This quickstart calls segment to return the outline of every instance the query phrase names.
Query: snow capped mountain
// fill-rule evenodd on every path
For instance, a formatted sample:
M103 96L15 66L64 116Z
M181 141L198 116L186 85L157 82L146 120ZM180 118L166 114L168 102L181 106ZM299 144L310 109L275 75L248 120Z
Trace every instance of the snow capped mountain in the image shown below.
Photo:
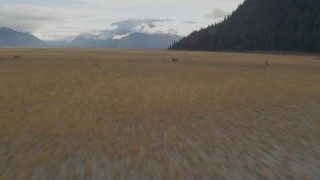
M112 23L109 29L92 31L82 34L76 37L71 41L48 41L44 42L29 33L22 33L6 28L0 28L0 46L40 46L69 47L98 48L142 48L163 49L167 48L176 41L178 41L182 38L177 31L170 27L176 27L176 22L169 19L131 19ZM182 27L184 26L177 26Z
M167 19L162 20L160 19L131 19L127 20L113 23L111 25L112 28L106 30L84 33L77 37L69 43L70 46L83 47L101 47L124 48L166 48L175 41L180 40L180 37L174 29L170 28L169 22L170 24L171 20Z
M171 22L171 20L169 19L162 20L160 19L129 19L131 20L127 20L113 23L110 25L115 28L113 29L105 30L101 31L86 33L80 35L88 39L104 40L113 39L122 39L127 37L132 34L136 33L149 34L147 35L156 34L178 34L176 33L178 32L171 28L167 25L167 22Z

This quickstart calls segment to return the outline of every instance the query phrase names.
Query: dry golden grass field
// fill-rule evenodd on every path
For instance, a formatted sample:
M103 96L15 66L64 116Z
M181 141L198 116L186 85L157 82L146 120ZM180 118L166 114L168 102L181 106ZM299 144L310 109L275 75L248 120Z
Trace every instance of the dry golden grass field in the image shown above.
M0 49L0 180L19 179L120 179L292 179L320 179L320 55L310 55L222 53L138 50L70 49L5 49ZM173 57L179 61L173 62Z

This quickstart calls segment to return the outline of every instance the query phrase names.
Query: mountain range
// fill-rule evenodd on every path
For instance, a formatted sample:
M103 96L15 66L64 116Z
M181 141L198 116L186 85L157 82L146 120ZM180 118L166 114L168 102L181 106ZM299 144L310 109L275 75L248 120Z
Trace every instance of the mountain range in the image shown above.
M170 46L169 49L174 50L194 50L217 51L267 51L271 50L282 51L320 52L320 0L245 0L232 14L226 17L222 22L209 26L198 31L195 31L188 36Z
M67 44L67 46L76 47L93 47L116 48L157 48L164 49L174 42L181 39L181 36L177 35L175 31L160 24L163 21L169 21L167 20L148 19L140 20L136 20L132 19L134 20L129 20L117 22L110 25L116 27L115 29L82 34L77 37Z
M112 29L97 31L86 33L81 34L70 41L42 41L36 37L28 33L24 33L20 32L7 28L0 28L0 46L25 46L40 47L44 46L65 47L97 48L140 48L161 49L165 49L171 44L176 41L180 40L182 38L174 30L164 26L160 23L168 20L149 19L137 20L133 19L131 20L122 21L111 24Z

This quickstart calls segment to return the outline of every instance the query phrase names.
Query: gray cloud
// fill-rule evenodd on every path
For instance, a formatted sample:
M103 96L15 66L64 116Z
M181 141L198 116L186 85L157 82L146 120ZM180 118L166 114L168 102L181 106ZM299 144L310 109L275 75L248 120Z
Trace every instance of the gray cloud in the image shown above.
M17 30L17 31L28 32L42 39L47 40L59 40L70 39L85 31L90 27L99 29L106 26L102 23L108 19L104 18L110 16L117 17L121 17L122 14L115 11L111 11L106 12L103 10L98 10L87 8L77 8L57 7L53 8L45 6L31 5L13 5L7 4L1 5L0 3L0 26L11 28Z
M56 17L50 15L38 14L39 12L35 11L32 9L34 11L30 11L30 7L25 8L27 9L22 9L18 6L19 7L9 6L1 6L0 9L0 21L2 26L10 27L11 28L21 31L31 31L37 28L46 22L50 22L56 20ZM14 11L14 8L18 9L16 10L18 11Z
M121 21L112 23L111 26L136 26L134 25L143 23L147 24L150 28L152 28L156 27L156 25L155 23L162 22L171 22L174 20L168 19L158 19L152 18L149 18L145 19L133 19Z
M193 21L184 21L184 23L189 24L197 24L197 22Z
M211 12L204 15L205 18L210 19L220 19L225 17L228 13L228 12L222 9L218 8L214 8Z

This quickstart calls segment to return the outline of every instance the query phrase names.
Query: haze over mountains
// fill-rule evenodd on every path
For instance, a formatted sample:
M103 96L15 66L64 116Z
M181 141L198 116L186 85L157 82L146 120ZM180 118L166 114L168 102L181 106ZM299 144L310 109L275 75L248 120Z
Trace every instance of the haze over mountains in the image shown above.
M99 31L92 32L88 33L84 33L76 37L70 42L64 41L48 41L44 42L28 33L24 33L18 32L8 28L1 28L4 29L0 31L0 46L39 46L37 47L46 46L74 47L93 48L150 48L157 49L155 48L163 49L167 48L172 43L181 39L181 35L180 37L175 30L165 26L160 22L171 21L169 20L147 19L139 20L133 19L131 20L122 21L111 24L115 29L110 29Z
M169 49L174 50L194 50L217 51L242 51L263 50L292 51L315 52L320 52L320 0L308 0L304 1L300 0L246 0L231 15L225 18L222 22L194 32L187 37L178 42L174 43Z

